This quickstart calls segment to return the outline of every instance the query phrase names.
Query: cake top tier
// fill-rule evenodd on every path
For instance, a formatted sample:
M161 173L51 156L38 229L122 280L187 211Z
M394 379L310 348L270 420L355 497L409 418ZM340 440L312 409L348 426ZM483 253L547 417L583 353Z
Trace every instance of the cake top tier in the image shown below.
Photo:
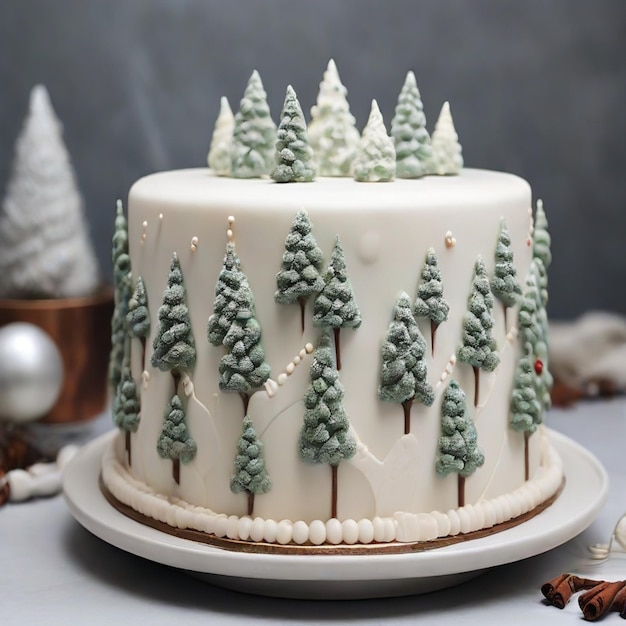
M361 185L348 178L319 178L315 184L293 185L279 185L268 179L253 179L241 180L215 176L209 169L189 169L152 174L138 180L129 191L131 200L148 200L169 205L188 205L230 207L253 206L257 209L284 209L292 212L300 208L325 210L331 212L337 207L362 211L384 207L392 208L447 207L452 203L471 207L486 203L509 203L517 197L529 202L530 188L526 181L512 174L474 169L463 169L459 176L451 177L426 177L417 181L399 179L392 185Z

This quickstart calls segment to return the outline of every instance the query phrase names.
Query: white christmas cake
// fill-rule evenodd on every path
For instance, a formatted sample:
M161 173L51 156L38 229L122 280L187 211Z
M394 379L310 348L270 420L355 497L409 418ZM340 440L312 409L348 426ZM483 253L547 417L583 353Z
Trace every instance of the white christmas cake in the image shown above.
M360 547L402 550L468 539L525 519L554 499L562 484L562 466L541 422L549 401L546 304L550 238L540 202L533 220L530 185L515 175L463 168L461 149L447 102L431 137L427 130L420 95L411 71L402 89L388 135L375 101L366 128L358 135L335 65L330 62L308 127L294 91L288 88L278 128L272 120L259 74L253 73L235 117L224 98L208 158L211 168L158 173L138 180L129 192L128 223L119 205L113 251L116 291L110 376L115 393L112 416L120 432L102 459L102 485L109 499L130 515L159 528L226 547L279 550L351 550Z

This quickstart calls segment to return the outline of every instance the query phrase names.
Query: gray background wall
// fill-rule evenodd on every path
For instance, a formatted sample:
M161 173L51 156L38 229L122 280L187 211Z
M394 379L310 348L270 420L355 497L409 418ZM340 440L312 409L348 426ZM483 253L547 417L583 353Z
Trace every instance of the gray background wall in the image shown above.
M222 94L236 107L252 69L260 70L273 114L277 120L287 84L292 83L306 112L314 102L322 74L331 55L336 61L360 129L365 124L371 99L376 97L388 123L407 69L415 71L431 129L443 100L450 100L467 165L514 172L531 181L535 197L542 197L549 216L553 238L550 316L569 319L592 307L626 312L626 183L626 0L275 0L55 0L0 0L0 187L3 191L9 174L14 142L27 107L30 88L44 82L65 128L65 139L74 161L104 274L111 275L109 256L115 199L125 196L134 179L156 170L203 165Z

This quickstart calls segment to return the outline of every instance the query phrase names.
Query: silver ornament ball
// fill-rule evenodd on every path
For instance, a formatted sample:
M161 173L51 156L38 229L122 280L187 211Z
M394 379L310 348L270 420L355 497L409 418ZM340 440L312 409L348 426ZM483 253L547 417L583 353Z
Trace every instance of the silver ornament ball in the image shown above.
M54 405L59 395L63 380L63 362L58 348L49 336L37 326L28 323L18 322L0 328L0 419L16 422L27 422L43 417Z

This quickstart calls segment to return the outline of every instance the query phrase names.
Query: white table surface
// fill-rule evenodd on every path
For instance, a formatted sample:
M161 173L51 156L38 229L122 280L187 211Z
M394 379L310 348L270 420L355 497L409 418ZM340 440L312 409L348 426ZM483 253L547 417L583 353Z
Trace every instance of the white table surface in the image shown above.
M546 423L582 444L601 460L610 477L609 499L590 528L574 539L551 552L508 565L497 567L460 586L425 595L387 599L322 602L256 597L222 589L199 581L180 571L136 557L109 545L87 532L72 518L62 496L10 505L0 508L0 622L1 626L42 625L50 626L147 624L151 626L251 624L343 624L357 621L367 624L412 624L419 620L428 624L480 624L493 623L520 624L581 624L581 614L575 600L562 611L543 603L539 585L560 573L574 571L593 577L615 580L626 579L626 554L616 554L604 564L589 561L587 548L590 544L607 541L619 516L626 511L626 399L582 403L567 410L551 410ZM602 623L622 623L615 612ZM108 428L107 418L95 425L95 431Z

